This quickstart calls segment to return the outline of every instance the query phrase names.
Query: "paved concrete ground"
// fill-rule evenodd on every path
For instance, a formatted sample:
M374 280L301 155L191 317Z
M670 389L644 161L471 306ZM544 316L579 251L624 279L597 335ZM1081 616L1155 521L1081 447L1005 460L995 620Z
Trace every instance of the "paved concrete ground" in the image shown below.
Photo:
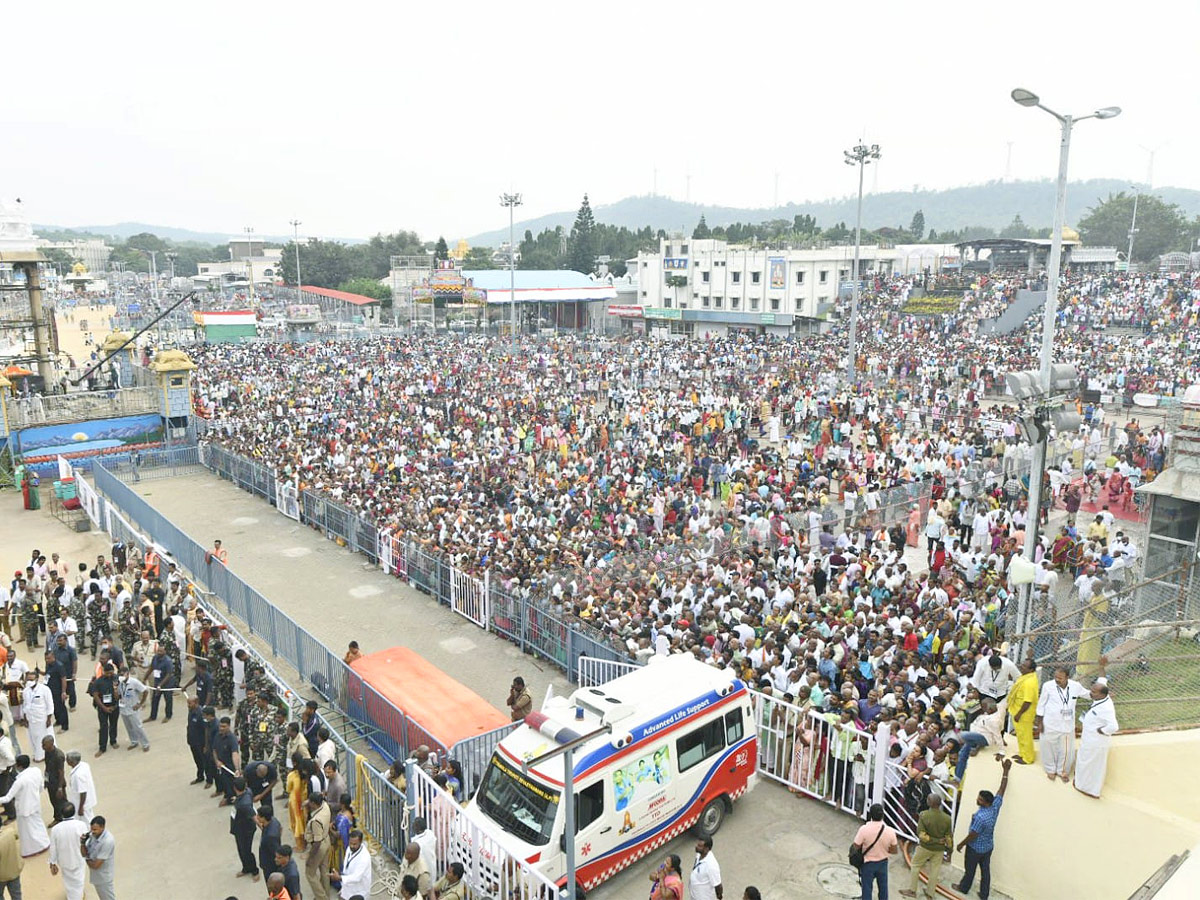
M122 747L97 760L92 757L97 748L97 721L88 700L80 698L68 732L57 736L63 750L78 749L92 766L97 788L98 812L106 817L117 842L116 885L118 898L180 897L185 898L265 897L263 885L249 885L234 876L239 867L232 837L228 833L229 816L199 787L188 786L195 772L184 739L185 717L179 709L169 723L155 722L146 725L153 746L149 753L126 751L126 734L120 733ZM68 561L93 561L98 553L108 554L110 544L102 533L74 533L44 510L39 512L23 511L19 492L0 491L0 566L8 576L27 563L31 549L38 548L48 555L56 550ZM22 877L23 895L34 900L64 900L61 878L50 876L47 853L27 860ZM25 728L17 727L21 750L27 753L31 745ZM34 654L18 644L19 658L31 663ZM43 794L43 808L48 822L51 810ZM92 665L86 655L82 665ZM85 896L96 896L89 887Z
M340 656L355 639L365 654L399 645L411 648L503 710L512 677L523 675L537 706L551 683L557 692L569 692L572 686L557 668L521 652L517 646L479 629L476 625L351 552L326 539L322 533L282 516L269 504L210 474L140 482L132 487L195 540L208 547L217 538L229 552L230 568Z

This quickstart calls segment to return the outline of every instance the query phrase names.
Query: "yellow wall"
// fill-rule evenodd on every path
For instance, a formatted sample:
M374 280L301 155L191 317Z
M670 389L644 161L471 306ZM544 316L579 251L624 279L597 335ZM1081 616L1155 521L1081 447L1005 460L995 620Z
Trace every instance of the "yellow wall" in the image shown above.
M1098 800L1085 796L1061 781L1049 782L1039 761L1030 766L1013 765L996 833L996 849L992 858L993 887L1017 900L1087 897L1096 900L1125 900L1173 854L1192 848L1200 841L1200 728L1185 731L1119 736L1113 739L1103 796ZM962 808L957 820L956 842L966 835L979 789L997 790L1001 774L1000 764L982 752L970 762L965 782Z

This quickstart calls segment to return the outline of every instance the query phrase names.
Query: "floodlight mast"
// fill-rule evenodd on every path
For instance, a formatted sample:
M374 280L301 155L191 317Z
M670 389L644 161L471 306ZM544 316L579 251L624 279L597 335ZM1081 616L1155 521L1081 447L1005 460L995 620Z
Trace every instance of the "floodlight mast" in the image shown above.
M1012 100L1023 107L1036 107L1050 114L1059 122L1061 131L1059 167L1056 188L1056 201L1049 259L1047 266L1047 284L1040 357L1040 385L1043 398L1052 394L1052 358L1062 247L1062 232L1065 226L1067 177L1071 135L1074 123L1090 118L1109 119L1121 114L1120 108L1113 106L1099 108L1090 115L1078 117L1061 114L1042 104L1038 94L1023 88L1016 88L1011 93ZM1023 554L1032 564L1039 535L1042 486L1046 465L1047 441L1043 435L1035 445L1030 477L1028 519ZM1031 587L1027 586L1020 593L1015 633L1024 634L1028 632ZM1022 638L1019 653L1023 658L1027 649L1027 639Z
M851 166L857 165L859 170L858 196L855 237L854 270L852 274L852 297L847 357L848 381L852 386L856 381L856 352L859 297L859 280L864 173L866 165L880 158L881 154L879 144L867 146L861 141L849 151L844 151L844 163Z

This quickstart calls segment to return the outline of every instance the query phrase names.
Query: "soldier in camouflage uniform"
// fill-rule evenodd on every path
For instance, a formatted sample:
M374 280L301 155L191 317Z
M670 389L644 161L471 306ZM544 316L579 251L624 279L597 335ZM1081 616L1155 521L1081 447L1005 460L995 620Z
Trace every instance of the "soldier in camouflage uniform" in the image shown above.
M210 644L209 651L210 669L213 673L216 701L214 705L220 708L231 708L233 704L233 693L234 683L233 679L232 658L228 645L219 639Z
M95 659L101 642L106 638L111 637L111 601L98 588L92 592L90 599L87 601L88 611L88 619L92 636L91 647L91 657Z
M29 649L39 647L39 622L42 599L41 592L31 585L26 588L26 593L20 609L20 619L22 635Z
M168 616L165 622L164 628L159 635L158 642L164 653L170 657L175 667L176 674L182 673L181 658L180 650L177 643L173 624Z
M43 614L45 626L48 632L49 623L58 621L60 615L60 610L61 604L58 598L53 594L53 589L48 587L45 591L43 603ZM46 644L50 645L49 640Z
M125 608L120 617L119 626L119 640L126 657L132 653L133 646L139 638L141 630L141 623L135 607L131 602Z
M275 760L273 733L275 708L272 702L272 694L265 689L257 692L255 705L252 713L249 744L250 759L255 760L271 761Z
M76 636L76 649L79 654L86 652L89 634L85 603L82 588L75 588L68 606L69 615L75 620L77 629Z
M271 759L275 764L282 784L286 782L286 775L289 770L287 754L288 738L287 730L288 716L285 710L276 708L273 715L273 720L270 728L271 750Z
M233 717L233 729L237 738L242 759L247 761L258 758L250 755L250 740L256 714L257 700L257 693L254 688L247 685L245 698L237 703Z

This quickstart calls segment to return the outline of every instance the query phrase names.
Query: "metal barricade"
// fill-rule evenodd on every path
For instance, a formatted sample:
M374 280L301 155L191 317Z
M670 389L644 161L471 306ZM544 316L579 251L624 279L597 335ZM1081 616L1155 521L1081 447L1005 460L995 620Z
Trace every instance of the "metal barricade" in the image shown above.
M562 619L530 600L520 600L520 607L523 623L524 645L527 650L552 662L565 671L569 671L568 649L569 629Z
M296 521L300 521L300 507L298 491L295 484L289 481L275 481L275 489L276 507L281 514Z
M911 841L917 842L917 817L928 805L928 797L935 793L942 797L942 810L950 815L952 822L956 818L960 791L957 786L948 781L931 777L926 774L911 775L901 759L892 756L884 762L884 787L882 796L874 799L884 806L885 821L895 829L899 835ZM960 752L969 752L965 748Z
M523 900L553 900L561 895L554 883L532 868L516 853L507 848L502 841L502 832L479 812L464 809L423 771L409 761L406 770L410 815L423 817L436 839L437 871L444 871L451 862L458 862L464 867L464 878L473 896L485 898L519 898Z
M457 760L462 767L464 795L468 797L473 796L475 791L491 757L500 741L522 724L518 722L513 722L484 733L460 740L450 748L449 758Z
M408 823L405 814L405 795L361 755L354 755L347 765L346 779L349 785L353 776L355 805L358 827L392 857L398 860L402 858L407 841Z
M853 723L842 724L838 715L809 710L758 691L750 691L759 737L758 774L787 786L791 790L827 804L862 820L875 802L884 806L885 821L904 837L916 841L916 817L928 804L928 797L935 792L943 798L943 809L954 818L957 813L959 791L950 781L923 774L911 774L898 754L898 744L891 741L888 726L881 723L874 732L861 730Z
M451 607L453 611L463 616L485 630L488 630L490 616L488 606L488 575L481 579L469 575L457 569L452 569L450 581L451 587Z
M786 785L792 790L829 804L862 819L874 800L873 777L876 742L875 736L851 726L840 726L835 715L819 714L758 691L750 691L759 738L759 774Z
M638 662L604 659L586 656L582 656L577 660L576 679L579 688L597 686L641 668Z
M527 650L523 625L523 601L510 593L497 587L496 580L490 583L490 627L493 632L518 645L523 651Z

